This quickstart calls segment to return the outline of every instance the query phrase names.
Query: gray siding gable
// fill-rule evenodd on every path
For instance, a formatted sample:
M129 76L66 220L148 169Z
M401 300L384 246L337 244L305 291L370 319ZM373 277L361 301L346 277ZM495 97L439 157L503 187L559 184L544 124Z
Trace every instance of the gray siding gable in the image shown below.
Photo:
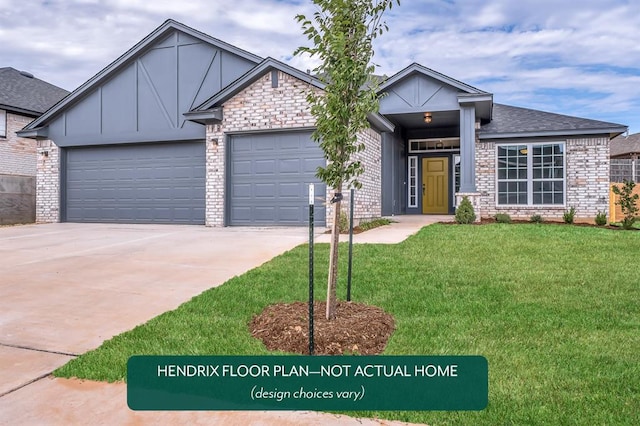
M385 114L413 113L427 110L434 111L445 111L459 109L459 95L490 95L490 94L418 64L414 63L385 81L380 87L380 92L387 94L380 100L380 113Z
M187 120L183 115L256 66L260 58L176 22L169 20L114 62L76 90L65 100L25 128L24 132L48 125L48 137L62 147L124 143L204 139L205 133L204 126Z

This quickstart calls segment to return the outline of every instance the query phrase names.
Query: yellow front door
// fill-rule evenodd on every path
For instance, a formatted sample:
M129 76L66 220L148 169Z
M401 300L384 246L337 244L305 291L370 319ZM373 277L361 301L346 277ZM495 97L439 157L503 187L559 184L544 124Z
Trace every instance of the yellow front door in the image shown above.
M422 158L422 210L424 214L449 214L448 173L448 157L441 157L439 158Z

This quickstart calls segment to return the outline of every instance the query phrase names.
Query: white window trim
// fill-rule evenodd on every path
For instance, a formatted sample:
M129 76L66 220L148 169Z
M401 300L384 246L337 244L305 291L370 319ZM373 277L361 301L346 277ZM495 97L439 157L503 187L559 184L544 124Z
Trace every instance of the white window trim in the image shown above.
M456 164L456 157L461 160L461 154L457 153L453 155L452 155L451 159L452 163L453 163L451 168L452 170L451 182L453 183L453 203L455 208L459 207L458 206L457 203L456 190L455 192L456 182L456 172L455 168Z
M418 194L417 190L418 186L418 156L408 156L408 177L407 182L408 194L407 192L408 198L407 200L408 204L408 208L418 208ZM413 177L415 177L414 183L412 186L412 171L413 173ZM415 195L412 197L412 187L414 190Z
M0 109L0 138L6 138L7 136L7 114L6 110Z
M460 137L450 137L448 138L441 138L419 139L409 139L408 144L409 149L409 153L432 153L445 152L460 151ZM436 142L434 143L443 142L457 142L457 146L447 148L437 149L424 150L416 149L412 149L412 142Z
M565 209L567 206L567 156L566 141L532 142L522 143L524 142L511 141L513 142L495 144L494 160L495 168L494 178L495 198L495 208L512 208L516 209L520 208L539 209ZM528 151L531 152L534 146L547 145L563 145L563 169L564 173L563 182L563 204L533 204L533 159L532 155L527 155L527 204L499 204L499 187L498 170L499 166L498 159L498 148L502 146L515 146L517 145L526 146Z

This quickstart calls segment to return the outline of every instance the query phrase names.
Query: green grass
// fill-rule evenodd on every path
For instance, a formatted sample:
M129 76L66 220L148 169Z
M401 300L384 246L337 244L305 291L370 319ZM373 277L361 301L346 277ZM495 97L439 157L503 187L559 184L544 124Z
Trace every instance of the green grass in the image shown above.
M632 228L636 229L640 229L640 219L637 219L632 226ZM613 222L609 225L620 227L622 227L622 222Z
M481 226L431 225L400 245L355 245L353 299L382 307L395 316L397 328L384 354L441 355L484 355L489 361L489 406L481 412L360 412L352 414L436 425L486 425L561 424L634 425L640 422L640 274L637 255L640 251L640 234L596 228L532 224L512 225L497 224ZM128 356L136 354L266 354L264 347L250 336L247 325L252 316L271 303L307 299L307 247L301 246L215 289L211 289L179 307L104 343L101 347L74 360L56 371L55 375L107 381L124 380ZM317 297L324 298L328 245L316 245ZM344 297L343 282L338 291Z
M363 231L371 230L372 229L390 224L392 221L386 218L378 218L368 221L363 221L359 223L358 227Z

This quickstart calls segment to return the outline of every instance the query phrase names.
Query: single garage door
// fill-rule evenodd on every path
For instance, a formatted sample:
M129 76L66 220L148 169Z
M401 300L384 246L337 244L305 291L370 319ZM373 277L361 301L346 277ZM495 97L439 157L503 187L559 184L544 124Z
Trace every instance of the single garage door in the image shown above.
M73 222L148 223L204 224L205 208L205 142L181 142L172 143L100 146L66 149L66 221Z
M317 199L324 200L326 188L315 176L317 167L326 165L322 150L311 140L311 132L274 132L232 136L230 143L230 155L229 214L228 221L230 225L275 225L302 226L308 223L308 188L310 183L316 184L315 192ZM326 212L324 203L317 200L315 210L315 224L324 226Z

